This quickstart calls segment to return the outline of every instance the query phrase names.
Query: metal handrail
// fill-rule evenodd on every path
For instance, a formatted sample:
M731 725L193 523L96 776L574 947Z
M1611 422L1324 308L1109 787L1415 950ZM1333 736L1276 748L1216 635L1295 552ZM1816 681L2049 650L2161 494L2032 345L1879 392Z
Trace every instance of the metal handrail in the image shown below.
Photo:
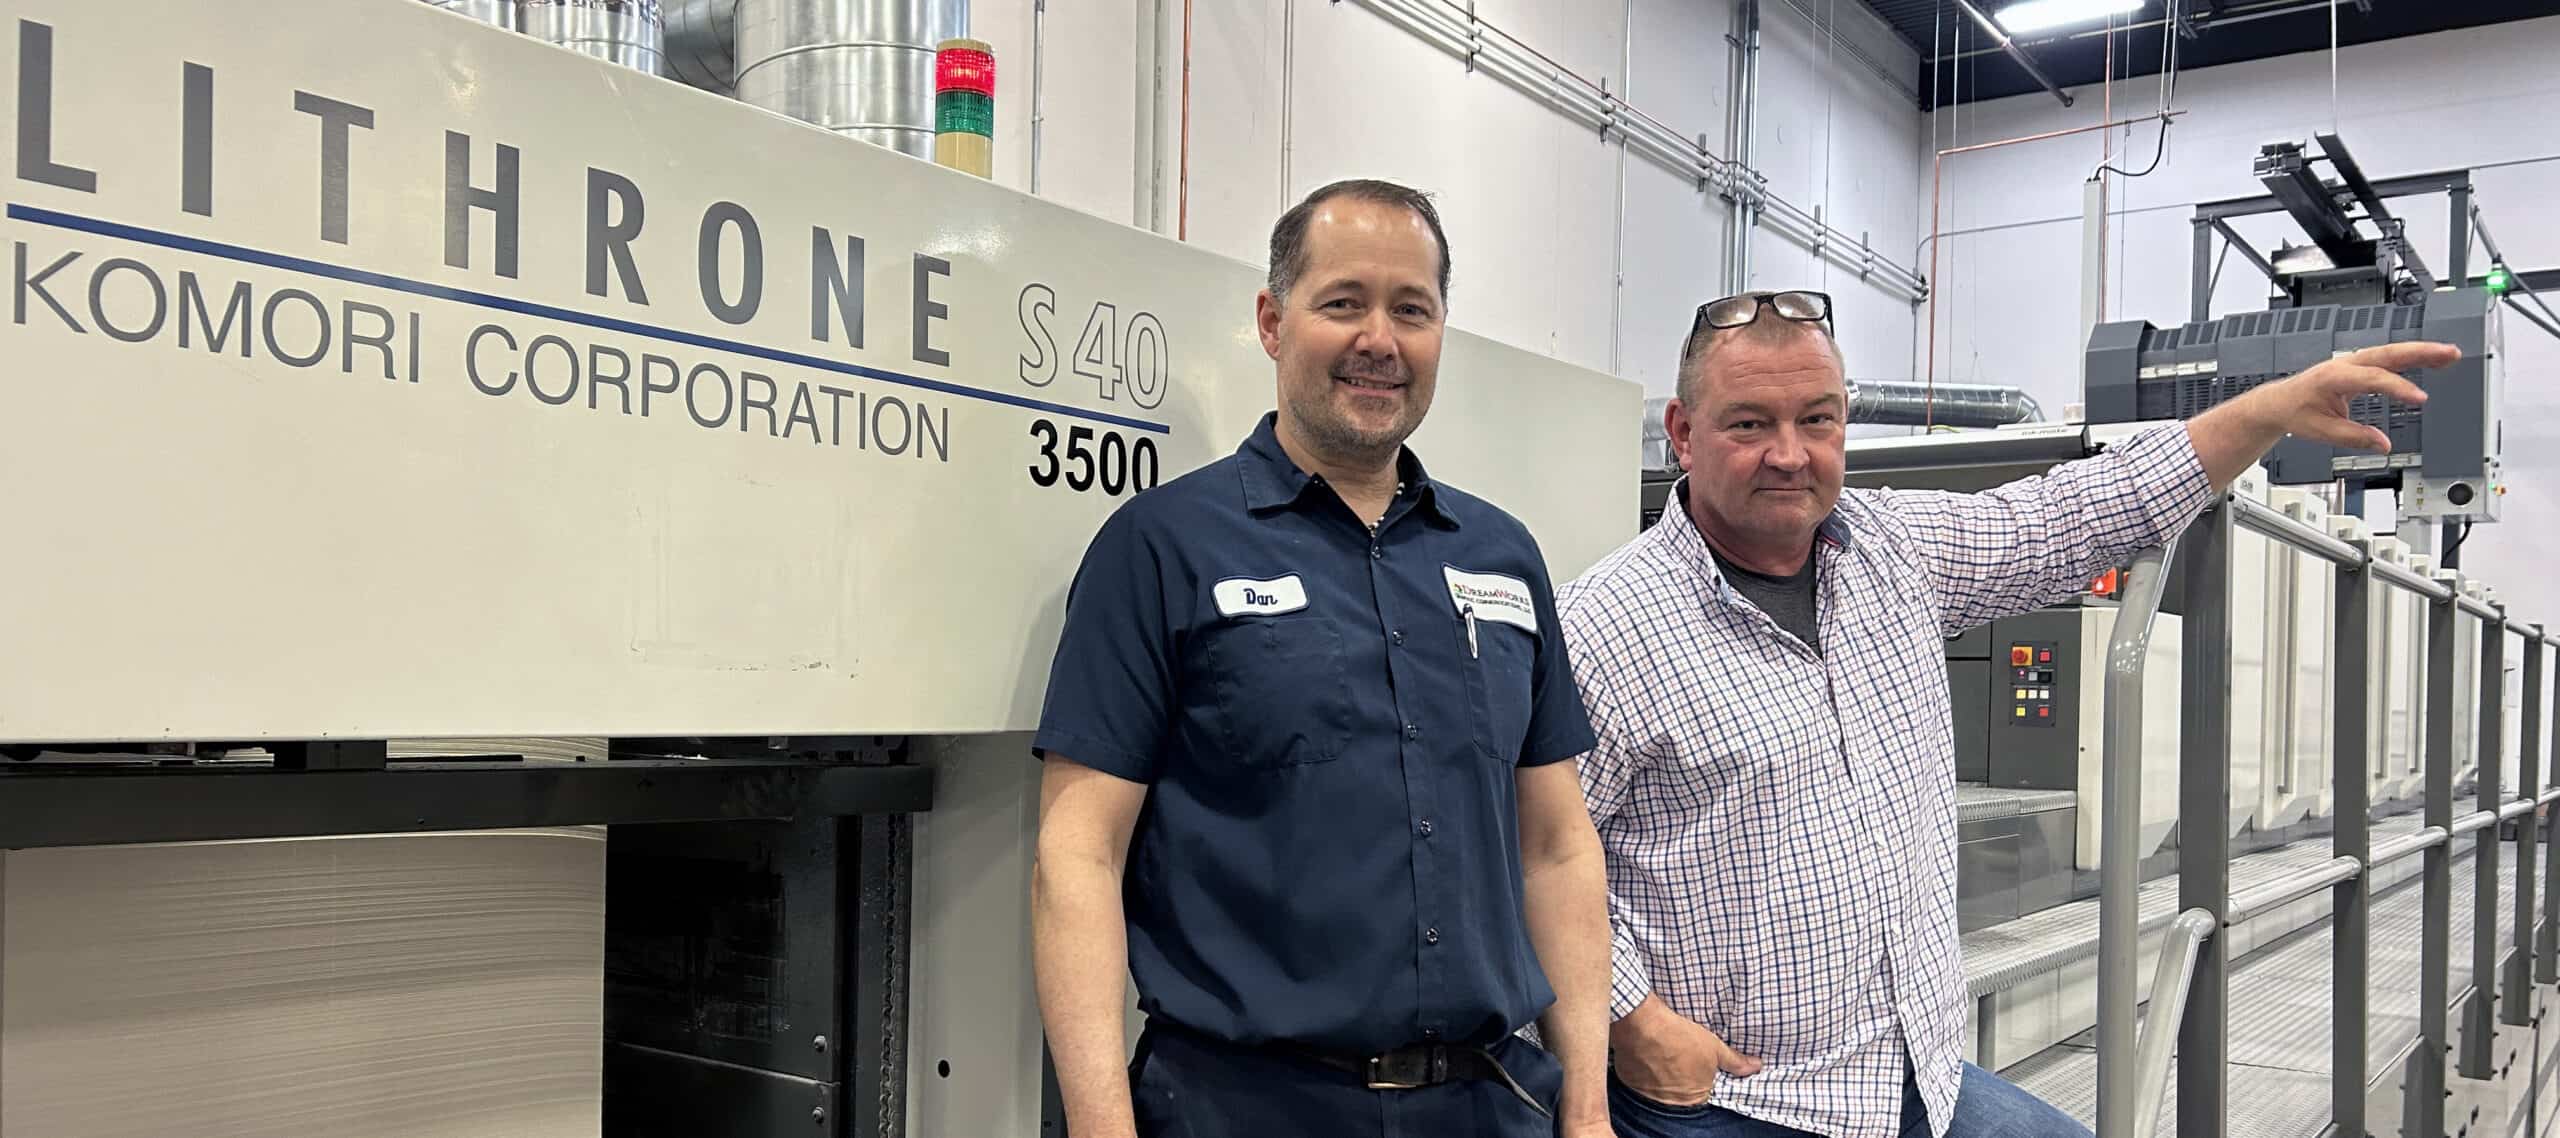
M2437 602L2447 601L2455 594L2448 585L2420 575L2402 564L2377 559L2370 563L2375 579Z
M2204 942L2216 929L2216 920L2208 910L2190 909L2177 916L2162 949L2139 1041L2135 1067L2138 1100L2131 1134L2148 1136L2156 1132L2170 1069L2171 1045L2180 1030L2194 973Z
M2300 551L2322 557L2336 564L2352 568L2362 564L2366 555L2354 546L2304 522L2295 519L2274 508L2248 498L2236 496L2230 501L2234 508L2234 520L2244 528L2291 546Z
M2138 966L2143 688L2151 632L2164 595L2166 564L2176 545L2176 539L2136 556L2126 574L2122 598L2108 646L2103 708L2100 925L2098 983L2098 1133L2114 1136L2126 1135L2140 1108L2124 1080L2136 1055L2134 970Z
M2457 608L2483 621L2496 622L2503 619L2503 613L2498 609L2483 601L2465 594L2457 594L2453 597Z
M2365 866L2354 858L2341 856L2271 882L2231 895L2226 905L2225 924L2236 925L2263 911L2298 899L2356 877L2364 872Z
M2480 810L2464 816L2455 820L2450 828L2450 834L2455 837L2466 835L2494 824L2498 821L2499 815L2496 811Z
M2377 868L2449 842L2451 836L2444 828L2429 826L2410 834L2383 841L2374 845L2367 863L2370 867Z
M2538 807L2537 799L2528 797L2509 801L2497 811L2497 818L2501 821L2511 820L2532 812Z

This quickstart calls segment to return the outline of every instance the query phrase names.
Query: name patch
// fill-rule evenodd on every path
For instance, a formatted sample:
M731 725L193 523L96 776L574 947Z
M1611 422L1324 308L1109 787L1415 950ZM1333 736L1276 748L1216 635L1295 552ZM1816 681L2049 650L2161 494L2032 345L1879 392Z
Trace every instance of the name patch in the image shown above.
M1301 579L1296 573L1268 580L1232 578L1217 582L1213 587L1213 598L1220 616L1274 615L1297 611L1307 607L1307 596Z
M1454 607L1463 615L1471 609L1476 620L1509 624L1533 634L1539 633L1538 621L1528 584L1520 578L1503 574L1470 572L1444 565L1444 572Z

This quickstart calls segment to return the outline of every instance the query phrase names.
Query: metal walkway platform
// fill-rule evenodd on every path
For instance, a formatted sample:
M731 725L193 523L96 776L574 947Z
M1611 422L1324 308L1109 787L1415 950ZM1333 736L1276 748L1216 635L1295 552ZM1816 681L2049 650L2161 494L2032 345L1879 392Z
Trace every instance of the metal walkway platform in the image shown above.
M2326 918L2235 960L2229 977L2229 1134L2251 1138L2311 1138L2328 1127L2330 1116L2331 945ZM2372 912L2368 1087L2405 1053L2418 1035L2422 890L2414 877L2375 896ZM2097 1054L2094 1029L2009 1067L2001 1074L2088 1124L2096 1113ZM2470 984L2473 866L2467 850L2453 862L2450 991L2459 996ZM2512 938L2513 872L2501 872L2500 942ZM2243 862L2279 860L2299 846L2233 864L2233 887L2241 888ZM2175 1110L2164 1108L2155 1134L2175 1135ZM2326 843L2301 843L2315 848L2292 860L2314 862L2327 856ZM2398 819L2376 825L2376 835L2416 828ZM2145 913L2150 916L2153 889L2144 889ZM2175 1102L2174 1073L2165 1101Z
M1969 996L1982 997L2069 961L2097 956L2099 900L2091 897L1963 934L1961 945ZM2332 855L2328 840L2306 841L2232 859L2228 887L2233 894L2283 878L2328 860ZM2145 936L2165 926L2178 912L2179 880L2172 874L2145 883L2139 891L2140 927ZM2373 822L2372 839L2377 843L2418 832L2423 826L2423 814L2415 810ZM2470 895L2465 892L2459 902L2467 906ZM2413 861L2402 872L2415 873Z
M1959 825L1980 820L2076 808L2078 799L2076 793L2065 790L2035 790L1995 788L1983 784L1958 782L1956 792Z

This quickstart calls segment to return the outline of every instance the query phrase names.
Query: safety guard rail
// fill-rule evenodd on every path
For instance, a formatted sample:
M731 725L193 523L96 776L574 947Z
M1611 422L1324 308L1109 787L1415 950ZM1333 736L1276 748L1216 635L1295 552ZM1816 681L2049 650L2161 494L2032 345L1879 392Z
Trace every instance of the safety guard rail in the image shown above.
M2170 543L2134 559L2108 650L2102 728L2097 1135L2101 1138L2151 1138L2173 1060L2178 1074L2173 1132L2188 1138L2224 1138L2228 1119L2228 947L2213 931L2326 888L2332 890L2332 1132L2368 1134L2366 1119L2371 870L2403 858L2423 855L2420 1020L2398 1130L2417 1134L2443 1134L2450 1060L2466 1078L2488 1078L2494 1023L2530 1023L2524 983L2560 981L2560 844L2547 830L2560 812L2537 810L2560 800L2560 755L2550 748L2544 720L2545 647L2560 646L2560 629L2511 621L2501 606L2464 594L2455 584L2373 556L2369 543L2325 532L2257 502L2226 497ZM2142 922L2138 909L2143 664L2173 558L2183 583L2179 817L2220 818L2230 808L2231 550L2238 528L2330 562L2336 573L2332 710L2332 858L2236 895L2229 891L2229 835L2220 826L2191 827L2181 839L2178 916ZM2424 828L2377 844L2372 838L2368 702L2374 641L2370 607L2376 583L2425 598ZM2454 795L2455 620L2479 620L2479 676L2502 674L2508 634L2523 640L2521 744L2524 796L2505 800L2503 684L2479 685L2477 805L2457 818ZM2461 1046L2452 1047L2449 932L2453 843L2467 834L2475 841L2474 988L2461 996ZM2535 818L2513 827L2518 883L2510 973L2498 970L2499 821ZM2139 939L2165 922L2173 925L2153 981L2150 1019L2135 1030L2135 974ZM2066 948L2047 955L2064 964L2076 957Z

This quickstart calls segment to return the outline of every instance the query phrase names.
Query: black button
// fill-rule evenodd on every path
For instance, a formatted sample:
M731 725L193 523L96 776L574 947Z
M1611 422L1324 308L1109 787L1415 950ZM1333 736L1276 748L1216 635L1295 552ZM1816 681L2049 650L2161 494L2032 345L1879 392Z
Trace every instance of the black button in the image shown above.
M1417 828L1419 834L1426 838L1432 835L1434 828L1433 823L1427 819L1419 821Z
M1404 641L1404 633L1400 630L1392 630L1390 635L1391 643L1397 645L1401 645Z
M1440 934L1436 927L1425 930L1424 939L1426 944L1435 945L1440 941Z
M1411 723L1404 726L1405 737L1410 740L1419 738L1419 728Z

